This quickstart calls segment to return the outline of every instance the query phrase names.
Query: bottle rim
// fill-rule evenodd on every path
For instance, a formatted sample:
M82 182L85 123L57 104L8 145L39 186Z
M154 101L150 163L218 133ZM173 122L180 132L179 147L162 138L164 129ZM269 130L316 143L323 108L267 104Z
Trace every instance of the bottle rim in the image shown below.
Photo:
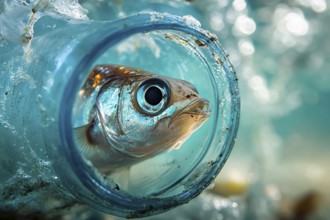
M59 125L62 144L60 145L58 150L64 155L69 162L73 171L81 182L95 197L90 199L82 196L77 192L71 192L76 196L93 207L104 212L130 218L148 216L152 214L157 214L185 203L198 195L209 185L213 182L215 177L220 171L228 157L232 149L237 132L239 122L240 104L236 74L228 58L226 53L218 41L214 39L210 33L200 28L198 24L191 22L185 17L176 16L167 14L151 13L145 13L110 22L100 22L102 29L99 34L100 38L91 51L84 56L76 66L66 86L63 94L59 116ZM172 30L182 32L196 37L201 43L208 44L209 49L216 57L221 59L221 67L226 74L228 80L231 97L231 129L230 129L221 152L203 180L196 183L190 188L176 195L162 198L139 198L128 195L106 185L88 166L83 160L75 146L73 137L72 112L75 100L75 96L78 92L80 88L80 79L86 77L86 72L97 58L101 54L107 49L134 34L158 30Z

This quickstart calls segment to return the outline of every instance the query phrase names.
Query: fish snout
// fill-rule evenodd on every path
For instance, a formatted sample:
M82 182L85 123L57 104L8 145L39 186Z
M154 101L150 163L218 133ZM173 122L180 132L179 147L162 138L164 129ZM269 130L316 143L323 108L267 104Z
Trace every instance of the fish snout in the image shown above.
M184 113L187 114L195 115L208 116L211 112L210 106L210 102L207 99L203 98L197 98L188 105L186 107Z

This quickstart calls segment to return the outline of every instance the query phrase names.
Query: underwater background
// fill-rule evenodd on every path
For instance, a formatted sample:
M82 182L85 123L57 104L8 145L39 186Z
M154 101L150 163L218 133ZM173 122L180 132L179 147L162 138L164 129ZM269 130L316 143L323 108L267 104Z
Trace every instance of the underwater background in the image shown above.
M290 0L286 1L236 0L196 0L194 1L165 1L143 1L139 4L125 1L108 2L100 1L96 4L85 1L80 2L89 12L89 16L96 20L108 18L115 15L126 16L129 12L142 10L165 12L180 15L192 15L199 20L204 28L216 34L223 46L228 52L239 79L241 102L241 117L239 130L234 148L226 164L215 181L213 188L188 204L163 214L145 219L308 219L330 219L330 179L329 175L330 137L330 57L329 0ZM104 5L111 5L112 13L96 12ZM110 216L106 219L118 219Z
M145 219L301 219L330 219L330 187L329 167L330 145L330 104L329 100L330 92L330 47L328 22L330 18L329 7L330 1L322 0L290 0L286 1L236 0L197 0L193 1L140 1L136 3L125 1L97 1L97 4L81 0L81 5L89 11L88 16L93 19L100 20L123 16L142 10L164 12L180 15L192 15L201 23L202 27L216 34L223 46L228 52L239 79L241 102L241 117L239 130L234 148L226 164L215 181L213 188L188 204L163 214ZM102 11L105 5L113 9L111 13Z
M137 1L121 0L85 0L75 1L65 0L63 1L48 1L53 5L47 13L80 19L103 20L112 20L143 12L162 12L178 15L191 15L198 20L203 28L217 35L220 42L227 51L236 71L240 88L241 106L241 119L235 145L229 158L212 187L187 204L162 214L145 218L151 220L170 219L213 219L230 220L242 219L246 220L263 219L330 219L330 179L329 174L330 160L330 101L330 30L329 26L330 14L330 0L275 0L271 1L251 0L168 0L141 0ZM113 216L91 212L81 214L75 213L77 219L121 219ZM0 1L0 15L3 11L2 3L6 1ZM8 32L15 38L19 28L16 32ZM127 44L124 50L131 47ZM4 18L0 17L2 23Z

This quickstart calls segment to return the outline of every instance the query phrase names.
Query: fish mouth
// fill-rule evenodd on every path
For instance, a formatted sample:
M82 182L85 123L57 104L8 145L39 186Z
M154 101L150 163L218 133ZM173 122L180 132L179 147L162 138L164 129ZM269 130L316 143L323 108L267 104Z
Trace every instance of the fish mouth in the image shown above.
M171 126L175 119L182 115L190 115L191 117L198 116L200 122L201 121L202 122L206 120L210 114L211 113L210 108L210 103L207 99L203 98L197 98L191 102L184 107L179 111L174 114L170 122L169 123L169 127Z

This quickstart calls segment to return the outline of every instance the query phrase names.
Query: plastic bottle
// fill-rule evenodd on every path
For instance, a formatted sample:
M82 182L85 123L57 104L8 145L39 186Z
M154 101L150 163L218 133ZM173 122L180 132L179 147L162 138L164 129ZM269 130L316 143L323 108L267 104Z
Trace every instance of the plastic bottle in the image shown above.
M0 210L20 214L44 213L82 203L103 212L125 217L141 217L159 213L188 202L210 185L228 157L235 139L239 118L239 99L236 75L226 53L215 36L200 28L200 24L193 18L189 16L182 17L155 13L144 13L111 22L98 22L94 21L74 22L48 17L41 18L36 24L33 38L30 47L23 49L22 45L8 41L2 43L0 61L1 66L0 105L0 166ZM73 127L75 115L73 108L76 96L83 83L95 65L104 62L136 67L160 74L187 80L196 86L200 93L211 101L212 115L205 125L192 135L180 149L163 154L134 166L130 168L129 176L117 175L104 175L98 171L82 157L73 139ZM120 187L124 177L126 182L125 187Z

